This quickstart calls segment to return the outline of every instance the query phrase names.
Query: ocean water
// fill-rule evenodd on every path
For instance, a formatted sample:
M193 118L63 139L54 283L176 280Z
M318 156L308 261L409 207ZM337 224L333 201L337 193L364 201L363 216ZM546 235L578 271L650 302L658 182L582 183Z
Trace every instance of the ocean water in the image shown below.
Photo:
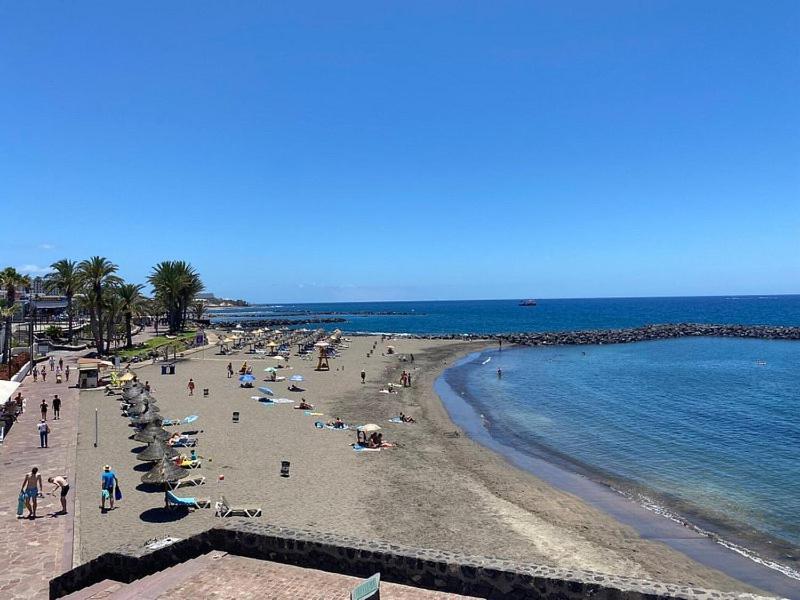
M403 302L288 304L284 305L266 304L212 311L212 321L242 321L277 318L300 319L319 317L345 318L345 323L325 324L328 329L338 327L349 332L379 332L429 334L462 333L490 333L619 328L659 323L692 322L730 324L800 325L800 296L779 296L699 297L540 300L536 307L520 307L516 300Z
M445 372L446 384L479 413L490 436L519 452L555 463L609 485L643 505L709 531L748 553L777 563L785 574L800 577L800 342L719 338L689 338L621 345L490 349ZM214 311L213 320L240 321L275 318L298 319L341 317L346 322L321 325L353 332L428 334L491 333L619 328L661 323L687 322L800 326L800 296L773 296L540 300L536 307L519 307L518 300L264 305Z
M715 338L688 338L621 345L491 349L444 373L449 386L480 413L491 436L514 449L558 463L613 486L635 500L680 517L737 544L800 572L800 342Z

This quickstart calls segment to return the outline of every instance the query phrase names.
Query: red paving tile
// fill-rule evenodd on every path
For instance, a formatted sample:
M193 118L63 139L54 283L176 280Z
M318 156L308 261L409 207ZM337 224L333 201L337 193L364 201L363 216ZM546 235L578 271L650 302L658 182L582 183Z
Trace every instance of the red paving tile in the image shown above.
M40 468L46 493L53 487L45 481L50 476L68 474L73 485L72 462L75 450L79 389L55 383L55 374L48 372L47 382L34 383L29 375L20 388L27 401L27 409L12 427L0 448L0 463L3 475L0 479L0 563L10 568L0 569L0 596L5 600L48 598L48 580L72 567L73 505L70 491L67 516L53 514L61 508L58 496L46 495L39 499L36 521L16 517L17 499L24 476L35 465ZM49 403L57 392L62 400L61 419L53 420L52 407L47 415L50 426L49 448L41 449L36 425L40 418L39 404L44 397ZM63 356L65 363L70 365L72 385L77 381L77 354L56 353L56 357Z
M260 599L303 600L317 599L324 600L346 600L350 598L350 591L363 580L357 578L333 573L229 555L214 558L213 567L200 570L188 576L188 580L165 589L154 598L168 599L181 598L206 598L218 600L251 600ZM381 582L381 597L385 600L475 600L470 597L438 592L389 583Z

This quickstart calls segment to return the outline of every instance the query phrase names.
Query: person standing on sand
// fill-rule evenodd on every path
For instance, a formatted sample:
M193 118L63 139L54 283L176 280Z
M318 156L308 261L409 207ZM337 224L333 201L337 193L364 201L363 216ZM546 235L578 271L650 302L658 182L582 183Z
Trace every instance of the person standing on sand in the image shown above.
M187 387L189 391L189 396L193 396L193 394L195 387L195 383L194 383L192 378L190 378L189 383L188 381Z
M46 399L43 399L40 405L41 415L42 420L45 421L47 420L47 416L48 406Z
M38 370L38 366L34 366L32 373L34 381L35 382L39 381L38 380L38 376L39 372Z
M55 369L55 361L54 356L51 355L49 358L50 371L54 371Z
M60 499L62 508L61 512L56 514L67 514L66 502L66 498L70 488L66 474L63 476L49 477L48 482L57 486L48 495L54 495L60 488Z
M229 362L227 366L227 378L232 378L233 376L234 371L231 362Z
M25 495L25 505L29 512L28 519L36 519L36 513L38 500L39 488L43 486L41 476L38 472L38 467L34 466L29 473L25 476L20 493Z
M47 382L46 381L47 372L46 367L43 367L41 371L41 375L43 383Z
M52 402L53 411L54 415L54 419L60 419L60 414L61 400L56 393Z
M70 378L70 366L68 365L67 364L64 371L65 375L65 382L68 383Z
M115 497L115 490L117 483L117 478L109 465L104 465L101 477L101 493L102 503L100 508L104 513L106 510L106 500L109 500L110 511L114 509Z
M361 384L364 384L365 382L366 374L365 370L362 369L361 374L360 372L361 380Z
M49 425L46 422L44 418L37 424L37 428L40 436L40 448L48 448L48 435L50 431Z
M148 393L150 393L152 388L151 387L149 383L149 381L145 381L144 388L144 390Z
M63 357L60 357L58 362L58 366L59 370L63 370L64 364Z

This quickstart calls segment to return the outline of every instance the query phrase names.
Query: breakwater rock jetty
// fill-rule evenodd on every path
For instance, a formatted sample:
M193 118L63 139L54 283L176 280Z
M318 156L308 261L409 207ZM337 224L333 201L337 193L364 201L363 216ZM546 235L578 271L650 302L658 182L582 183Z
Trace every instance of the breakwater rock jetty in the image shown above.
M322 324L341 323L346 322L346 318L336 317L329 318L288 319L258 319L243 321L238 321L234 320L228 321L212 321L212 327L220 329L231 329L237 327L238 325L245 326L249 329L261 328L288 327L313 324Z
M434 336L410 336L417 338L435 339L494 340L512 344L531 346L556 345L596 345L629 343L687 337L731 337L782 340L800 340L800 327L749 325L730 325L685 323L649 325L635 328L618 329L515 333L499 334L454 334Z

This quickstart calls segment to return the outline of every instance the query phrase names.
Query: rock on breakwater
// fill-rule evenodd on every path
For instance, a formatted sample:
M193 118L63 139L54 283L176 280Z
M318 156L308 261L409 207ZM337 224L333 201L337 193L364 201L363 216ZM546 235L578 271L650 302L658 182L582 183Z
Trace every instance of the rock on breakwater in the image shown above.
M495 340L513 344L531 346L554 345L595 345L629 343L687 337L732 337L781 340L800 340L800 327L745 325L728 325L685 323L676 324L656 324L624 329L590 330L547 332L527 332L496 334L404 335L402 336L418 339L483 340Z

